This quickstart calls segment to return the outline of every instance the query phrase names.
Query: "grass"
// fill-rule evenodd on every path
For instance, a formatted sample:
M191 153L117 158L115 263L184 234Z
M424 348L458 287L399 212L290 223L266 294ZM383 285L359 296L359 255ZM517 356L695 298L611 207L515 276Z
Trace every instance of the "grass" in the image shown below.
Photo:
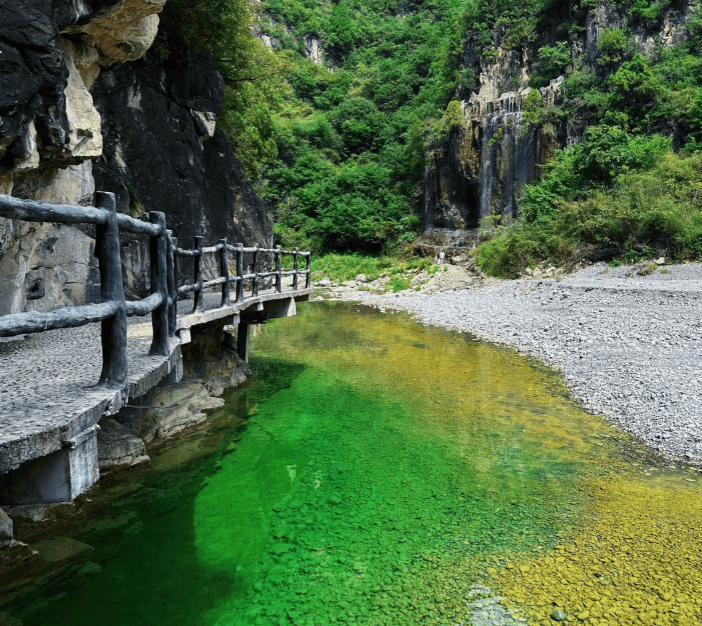
M399 277L396 277L391 280L389 284L391 289L395 293L405 290L409 288L411 283L411 279L409 278L404 279Z
M390 256L374 256L358 254L343 254L331 253L318 257L312 257L313 280L319 280L324 277L336 282L342 282L355 279L357 275L364 274L369 282L383 276L390 276L394 292L409 287L409 279L401 276L410 270L420 270L435 271L433 262L430 258L416 257L403 258ZM400 285L402 281L406 281L407 286L398 289L394 287Z

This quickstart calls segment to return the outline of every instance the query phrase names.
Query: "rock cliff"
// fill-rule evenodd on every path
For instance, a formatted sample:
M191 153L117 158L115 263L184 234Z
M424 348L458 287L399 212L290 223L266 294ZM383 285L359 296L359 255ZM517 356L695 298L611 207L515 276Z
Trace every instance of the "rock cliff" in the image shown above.
M230 154L226 138L216 131L216 118L224 97L223 83L207 54L194 54L159 32L159 15L167 0L21 0L0 4L0 172L0 192L43 201L92 204L95 188L116 193L119 211L140 215L154 209L166 212L169 226L185 245L190 245L193 234L268 245L272 243L272 224L263 204L253 192L240 164ZM47 224L31 224L0 219L0 314L30 310L47 310L92 300L99 291L91 230ZM141 268L146 252L145 242L124 238L125 286L138 293L147 287Z
M491 216L504 223L517 217L517 202L522 188L539 176L539 166L548 163L555 150L579 141L584 130L584 125L567 125L563 122L539 114L559 106L566 106L561 89L566 75L561 75L539 90L538 98L529 95L533 90L527 86L537 67L535 60L539 47L565 40L573 62L566 67L569 71L577 62L599 74L603 69L598 63L598 36L604 29L625 28L631 31L634 44L642 52L649 52L656 45L671 45L680 41L682 23L691 6L684 0L671 3L656 25L630 21L603 3L587 11L564 2L551 3L536 28L537 38L515 48L507 42L503 32L492 32L493 46L480 54L472 32L465 37L460 70L475 77L473 87L463 87L461 103L462 123L435 145L428 156L419 203L422 239L446 246L457 239L456 232L464 231L459 239L464 242L474 239L467 231L478 227L482 219ZM564 25L573 27L570 35L563 32Z

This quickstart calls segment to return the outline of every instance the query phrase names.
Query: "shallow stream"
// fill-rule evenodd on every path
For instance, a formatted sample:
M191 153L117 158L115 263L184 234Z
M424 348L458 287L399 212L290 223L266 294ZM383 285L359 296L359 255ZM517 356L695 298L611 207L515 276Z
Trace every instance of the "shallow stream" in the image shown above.
M70 526L65 537L48 539L33 546L46 558L60 562L62 550L83 554L78 572L73 559L62 574L24 593L8 610L27 625L180 626L299 625L510 624L520 620L543 624L570 622L605 625L646 624L696 624L701 622L702 496L696 470L665 462L572 403L555 373L524 356L472 340L470 336L418 326L404 315L379 313L359 305L311 303L298 307L298 318L269 322L253 340L251 362L255 375L248 387L228 393L227 405L205 431L163 451L147 469L90 494L87 517Z

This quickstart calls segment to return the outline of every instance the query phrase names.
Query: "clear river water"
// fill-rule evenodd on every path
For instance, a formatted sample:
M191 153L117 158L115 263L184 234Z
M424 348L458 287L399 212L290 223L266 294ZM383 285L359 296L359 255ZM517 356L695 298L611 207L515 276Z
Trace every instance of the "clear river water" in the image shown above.
M298 317L269 323L253 338L251 364L255 374L246 387L228 392L226 405L203 431L159 451L150 468L102 485L90 495L83 518L67 525L63 536L38 541L33 547L61 569L23 583L22 593L5 608L26 626L215 626L468 624L499 626L519 619L537 624L584 623L597 626L702 624L702 540L702 497L697 470L657 458L636 442L574 405L555 372L513 351L481 343L467 335L418 326L407 315L383 313L355 304L311 303L298 307ZM63 563L64 553L79 555Z

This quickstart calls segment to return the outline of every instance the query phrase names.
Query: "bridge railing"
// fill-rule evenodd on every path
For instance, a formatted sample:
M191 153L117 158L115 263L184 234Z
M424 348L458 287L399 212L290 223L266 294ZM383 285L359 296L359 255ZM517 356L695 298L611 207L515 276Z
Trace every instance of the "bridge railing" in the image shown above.
M310 286L310 252L274 250L227 245L225 238L210 248L202 248L202 237L197 237L195 250L183 250L177 247L177 241L166 228L166 218L162 212L150 212L150 223L117 213L114 193L96 192L97 207L64 205L17 199L0 193L0 217L31 222L50 222L70 225L94 224L96 228L95 250L101 281L101 303L63 308L48 312L34 311L0 316L0 337L9 337L101 322L102 369L98 385L111 388L125 388L127 381L127 317L152 314L153 336L149 354L163 356L169 355L169 337L175 337L177 320L177 301L179 296L191 291L196 292L195 309L202 310L202 290L222 284L222 305L229 303L229 283L237 282L237 303L244 302L244 281L252 279L254 297L258 292L258 279L276 275L276 291L281 292L282 275L293 274L293 291L298 290L298 275L306 275L306 287ZM120 231L148 235L149 242L151 295L138 301L125 302L119 235ZM178 288L175 256L195 257L195 283ZM221 277L210 281L202 282L202 255L219 252ZM276 254L276 270L272 272L256 272L256 256L261 252ZM253 274L243 274L243 256L245 252L254 252ZM281 254L293 254L294 266L293 271L282 271ZM235 252L237 259L237 276L229 275L228 251ZM298 268L298 256L307 257L306 270Z
M149 223L117 213L115 197L113 193L97 192L97 207L52 204L23 200L0 194L0 217L31 222L48 222L66 224L94 224L96 228L95 253L98 261L101 284L101 303L63 308L48 312L27 312L0 316L0 338L85 325L100 321L103 358L102 369L98 385L113 388L123 388L127 380L127 343L126 320L128 316L152 313L153 335L150 354L168 356L168 336L175 333L175 328L169 329L168 314L167 270L165 214L152 211ZM127 303L124 295L119 235L120 230L150 236L151 295L140 301Z
M221 239L219 243L211 247L202 247L202 236L195 236L194 248L190 249L179 248L175 239L172 240L173 253L180 257L191 257L194 261L193 283L184 285L177 289L178 297L193 291L194 295L193 313L202 310L203 290L221 285L222 295L222 307L230 302L230 283L236 283L236 303L245 302L245 282L251 280L251 297L257 297L262 279L275 276L275 291L282 294L282 276L293 275L292 291L297 291L299 287L299 276L305 276L305 289L309 288L311 283L311 252L300 252L296 247L293 251L282 250L280 245L273 249L260 248L256 245L245 248L241 242L234 245L228 244L226 239ZM218 254L220 276L209 281L203 281L202 262L204 254ZM274 269L270 271L256 271L261 254L271 254L275 263ZM249 274L244 272L244 256L247 252L252 254L252 270ZM292 257L293 270L282 270L282 259L285 254ZM229 252L235 255L236 274L232 275L229 270ZM306 268L303 270L299 268L299 257L306 259Z

